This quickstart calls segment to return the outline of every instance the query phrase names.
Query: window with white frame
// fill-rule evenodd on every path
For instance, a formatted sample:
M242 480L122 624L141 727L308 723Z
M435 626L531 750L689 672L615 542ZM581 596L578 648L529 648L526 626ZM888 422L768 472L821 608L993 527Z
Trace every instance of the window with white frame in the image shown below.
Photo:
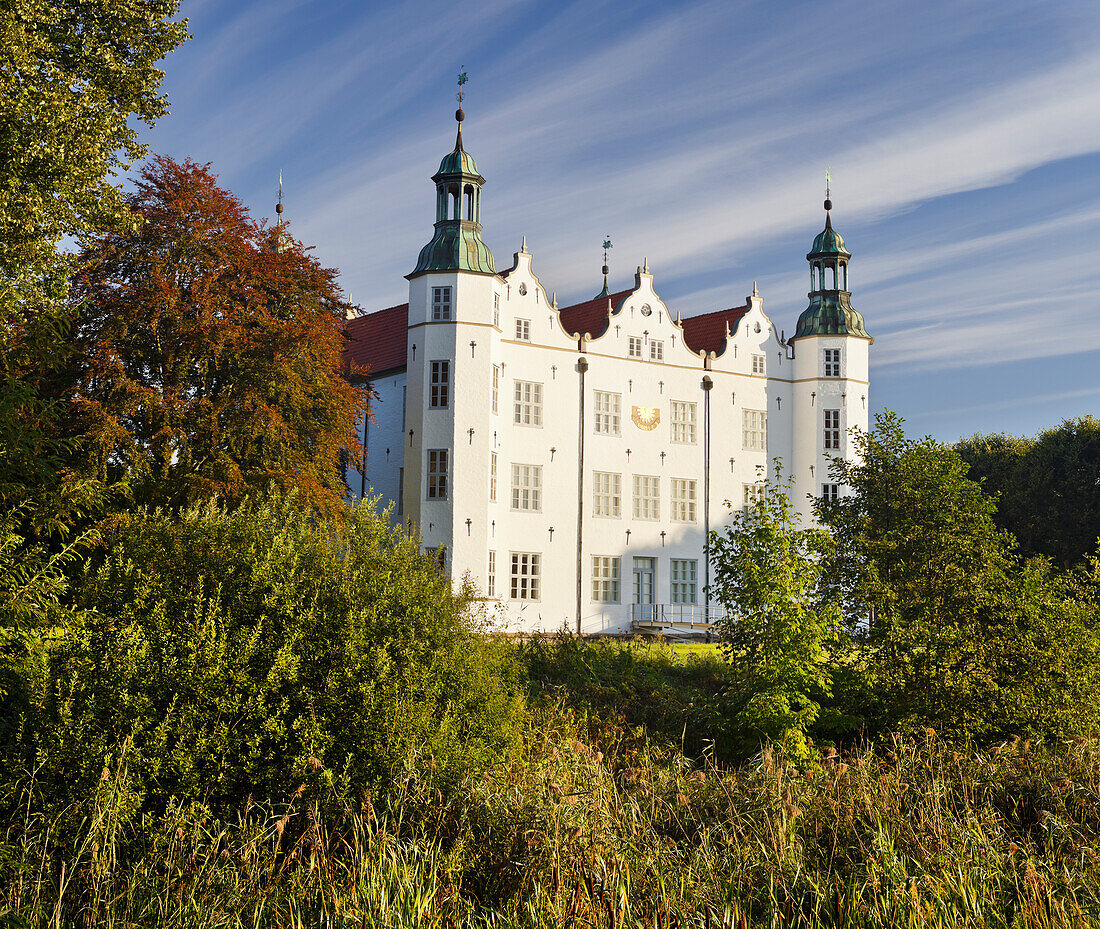
M448 463L448 449L428 449L427 499L447 499Z
M538 382L531 382L516 380L514 388L514 423L520 425L542 427L542 406L543 384Z
M510 598L516 600L539 600L541 583L541 554L529 552L511 552L510 579Z
M620 435L621 429L621 395L617 393L594 391L594 429L596 434L615 435Z
M511 464L511 509L517 511L541 512L541 477L542 467L537 465Z
M748 509L759 503L764 501L766 488L764 484L749 484L743 484L743 508Z
M642 338L631 336L628 340L628 356L634 358L641 358L643 353L643 345Z
M766 411L749 410L745 409L743 413L743 448L749 450L766 450L767 446L766 433Z
M487 582L486 595L491 598L495 597L496 573L496 552L491 549L488 553L488 559Z
M489 498L490 502L496 502L497 498L498 464L498 454L495 452L490 452Z
M663 361L663 340L650 340L650 358L654 361Z
M697 600L697 560L691 559L670 559L670 587L671 603L676 604L695 604Z
M492 371L491 394L491 412L496 415L499 411L499 395L500 369L500 365L492 365Z
M753 354L751 358L752 374L757 375L762 375L766 373L766 359L765 355L759 354Z
M621 514L621 474L595 471L593 475L593 512L595 516L618 518Z
M671 518L675 521L695 522L696 518L697 481L690 479L680 479L672 478L671 483Z
M516 318L515 339L523 341L530 341L530 320Z
M840 447L840 410L824 410L824 448L828 450L838 450Z
M825 503L835 503L839 497L839 485L834 483L822 484L822 498Z
M592 556L592 600L598 602L620 602L620 571L621 561L619 557L609 556Z
M823 373L825 377L841 377L840 349L823 349Z
M449 360L439 360L430 362L430 381L429 408L436 409L446 409L449 405L449 395L450 379Z
M500 325L500 294L494 294L493 319L493 325L499 329Z
M450 286L432 287L432 321L449 321L451 317L452 291Z
M695 444L697 433L696 425L697 417L697 406L695 402L679 401L672 400L670 404L671 420L671 441L675 443Z
M633 475L633 515L634 519L655 520L660 519L660 503L659 494L660 480L658 476L640 475Z

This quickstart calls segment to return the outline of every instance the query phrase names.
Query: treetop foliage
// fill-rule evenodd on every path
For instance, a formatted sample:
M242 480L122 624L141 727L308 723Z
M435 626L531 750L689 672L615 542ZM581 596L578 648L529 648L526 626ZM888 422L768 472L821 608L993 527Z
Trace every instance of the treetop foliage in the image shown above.
M364 393L344 377L343 349L344 305L334 269L325 268L289 235L254 221L240 200L219 186L209 166L157 156L145 166L127 205L142 221L86 238L69 298L76 318L76 354L72 372L73 428L86 438L91 474L106 484L125 482L136 502L180 508L213 497L230 502L272 483L283 489L297 488L302 503L335 513L346 489L340 466L343 449L357 450L356 424L364 411Z
M985 492L997 499L996 523L1014 535L1026 555L1047 555L1067 569L1097 550L1100 534L1100 419L1087 415L1078 419L1068 419L1030 439L1001 434L977 435L959 441L954 447L969 466L971 478L981 483Z

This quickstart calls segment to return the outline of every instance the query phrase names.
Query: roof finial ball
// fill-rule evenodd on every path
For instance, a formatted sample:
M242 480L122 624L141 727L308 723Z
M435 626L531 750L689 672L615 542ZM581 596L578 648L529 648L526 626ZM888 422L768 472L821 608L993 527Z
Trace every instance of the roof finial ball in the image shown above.
M826 188L826 198L824 202L824 207L827 212L831 211L832 207L832 203L830 197L831 176L830 171L827 167L825 172Z
M461 105L464 98L463 86L468 80L464 65L460 67L457 83L459 89L456 98L460 107L456 110L455 117L460 124L464 119L465 115Z

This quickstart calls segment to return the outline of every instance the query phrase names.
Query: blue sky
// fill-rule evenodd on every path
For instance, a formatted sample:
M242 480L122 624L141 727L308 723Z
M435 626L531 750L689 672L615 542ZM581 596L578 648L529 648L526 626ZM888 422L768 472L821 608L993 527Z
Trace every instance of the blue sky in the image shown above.
M612 236L612 288L629 286L635 267L647 256L659 295L684 316L740 304L757 280L769 317L789 334L807 301L806 251L822 224L823 174L828 165L833 177L834 224L852 250L852 299L872 334L872 402L903 414L913 432L950 440L979 431L1029 434L1100 405L1100 2L1042 2L597 2L364 3L335 0L183 0L193 38L164 62L172 115L143 135L153 151L208 162L258 216L271 216L281 169L291 230L341 273L342 286L368 311L403 301L417 251L430 238L435 198L429 178L454 142L455 76L461 64L469 74L464 140L487 181L482 214L486 240L504 268L525 233L539 276L562 304L590 297L600 288L601 242Z

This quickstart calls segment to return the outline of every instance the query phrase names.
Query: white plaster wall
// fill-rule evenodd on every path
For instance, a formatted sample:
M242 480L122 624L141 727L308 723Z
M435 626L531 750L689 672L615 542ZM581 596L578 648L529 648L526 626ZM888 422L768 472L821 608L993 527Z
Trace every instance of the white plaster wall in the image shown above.
M656 558L655 603L671 603L670 559L696 559L700 606L704 597L704 376L712 379L710 528L720 529L743 500L743 485L756 483L776 457L798 481L793 499L806 516L810 511L804 495L822 482L821 469L809 480L809 465L828 470L819 421L823 398L835 393L843 411L842 429L866 423L867 341L848 338L799 340L792 361L756 294L719 355L703 358L684 346L681 327L654 289L652 274L638 270L634 292L623 301L604 336L579 343L563 330L552 301L534 273L530 254L522 250L502 277L465 273L427 274L410 281L408 378L382 379L373 428L368 437L370 483L389 497L396 494L397 467L405 466L404 512L422 532L425 547L447 546L455 584L467 577L486 592L489 550L496 552L496 591L489 610L513 632L576 628L579 358L588 362L584 396L583 540L581 546L581 624L584 632L629 630L634 557ZM536 601L509 600L511 552L538 552L542 557L541 597ZM511 463L542 466L541 512L511 511ZM543 384L543 423L540 429L513 423L513 390L517 378ZM620 557L619 603L592 600L591 556ZM594 516L593 474L596 470L621 474L621 510L618 518ZM426 450L446 447L450 453L450 487L447 501L426 500ZM660 519L633 519L633 475L655 475L660 481ZM446 358L452 362L451 404L447 410L427 410L429 361ZM620 435L595 434L594 392L609 391L621 394ZM671 442L671 400L697 403L697 434L693 445ZM698 489L695 521L672 521L671 479L694 479ZM767 449L754 451L743 447L742 416L744 409L767 411ZM452 286L454 321L440 324L429 319L431 286ZM819 376L820 348L841 346L844 378L829 380ZM653 430L640 429L631 419L634 406L658 409L661 420ZM489 461L493 451L498 455L497 500L489 500ZM498 411L491 410L492 365L500 366ZM643 359L628 358L628 337L645 339ZM515 319L530 319L530 342L515 339ZM401 435L399 385L407 388L407 416ZM650 361L649 341L664 341L663 361ZM766 372L752 374L752 355L766 356ZM493 324L493 296L501 298L499 327ZM395 434L405 455L392 454Z

